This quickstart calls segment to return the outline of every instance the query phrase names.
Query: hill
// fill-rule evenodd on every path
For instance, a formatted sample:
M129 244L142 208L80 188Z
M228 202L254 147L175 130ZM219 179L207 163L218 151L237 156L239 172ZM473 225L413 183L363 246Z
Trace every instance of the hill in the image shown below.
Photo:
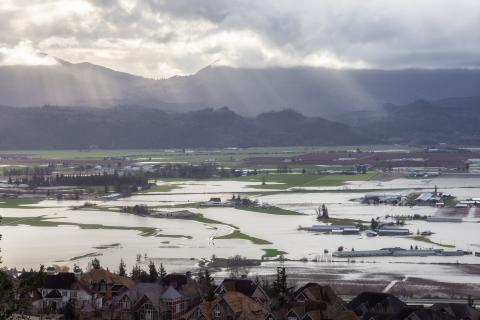
M377 137L388 143L398 142L416 144L434 144L443 142L472 145L480 145L480 111L480 97L462 97L458 98L451 98L434 101L418 100L406 105L398 105L388 104L383 107L383 111L379 113L363 113L362 117L363 121L353 121L348 118L348 124L360 130L367 130Z
M232 147L271 146L360 144L379 141L368 134L338 123L319 118L309 118L290 110L260 114L256 117L243 117L226 108L216 109L207 109L182 113L168 113L154 108L122 107L104 109L61 107L40 107L17 108L13 107L0 107L0 149L83 149L95 146L108 149L135 148Z
M292 109L308 116L319 116L332 119L342 114L363 110L378 111L384 103L405 104L418 99L437 100L453 97L466 97L476 95L480 84L480 70L363 70L339 70L316 68L294 68L238 69L226 67L208 67L193 75L159 80L148 79L87 63L74 64L59 60L58 66L8 66L0 67L0 88L1 104L11 106L33 106L50 105L96 107L108 108L119 105L157 108L167 111L181 112L226 106L238 114L253 116L264 112Z

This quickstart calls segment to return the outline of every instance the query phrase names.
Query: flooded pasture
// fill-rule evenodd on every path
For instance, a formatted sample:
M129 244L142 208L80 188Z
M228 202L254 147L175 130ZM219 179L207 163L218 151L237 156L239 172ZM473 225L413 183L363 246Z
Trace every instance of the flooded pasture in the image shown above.
M260 260L267 249L276 249L285 252L285 258L296 261L284 262L293 268L305 273L321 270L345 277L364 277L369 274L382 273L450 282L480 283L480 276L474 272L458 268L458 264L480 264L480 257L473 255L455 256L358 258L351 260L332 258L331 253L342 247L346 250L370 250L392 247L442 248L452 250L480 251L479 216L474 209L465 211L463 223L433 223L422 220L407 220L405 226L414 236L418 232L431 231L430 243L406 237L325 234L298 230L299 226L308 227L316 223L316 209L324 203L328 206L330 218L339 219L355 219L369 222L372 218L401 215L436 215L441 210L428 206L415 206L365 205L356 200L363 196L363 190L398 190L405 195L413 191L432 190L435 186L461 199L480 195L480 178L438 178L426 179L400 179L389 181L355 181L341 187L321 188L304 188L309 191L275 191L256 188L253 182L219 181L182 182L180 188L165 192L139 194L128 198L105 201L94 201L97 205L94 210L80 209L72 210L72 206L79 206L84 202L46 200L27 207L0 208L0 214L15 223L1 225L3 262L5 266L27 268L54 264L71 266L75 263L85 268L94 255L98 257L104 266L116 269L121 258L130 266L153 259L164 264L171 271L184 271L194 268L200 259L209 259L212 255L225 258L237 255ZM229 199L233 193L241 193L260 202L299 212L304 215L277 215L225 207L199 207L194 205L214 197ZM108 210L136 204L162 207L182 205L182 209L164 209L169 210L191 210L217 222L182 219L163 219L140 216ZM248 239L216 239L233 233L235 227L246 236L264 240L262 245ZM260 274L267 272L279 262L267 262L248 271ZM30 217L39 217L53 221L55 225L45 226L41 220L21 220ZM153 233L144 233L145 229L154 229ZM347 267L355 271L344 272ZM138 262L137 254L143 256Z

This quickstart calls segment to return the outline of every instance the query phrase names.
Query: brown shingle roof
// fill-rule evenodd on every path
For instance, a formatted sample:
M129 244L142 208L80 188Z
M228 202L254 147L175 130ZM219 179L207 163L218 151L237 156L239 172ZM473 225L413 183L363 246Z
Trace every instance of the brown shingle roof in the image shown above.
M184 315L181 319L189 319L195 311L199 308L203 315L208 320L213 319L213 308L220 303L226 303L235 315L235 319L240 320L265 320L271 312L260 304L254 301L245 295L239 292L229 291L211 302L205 301L195 308Z
M108 285L122 285L128 288L132 288L135 286L135 282L129 278L117 275L112 273L107 270L101 269L94 269L89 272L82 275L81 280L87 283L99 283L103 281Z
M221 285L225 290L226 291L237 291L244 294L245 295L251 297L257 288L257 284L253 281L249 279L224 279Z

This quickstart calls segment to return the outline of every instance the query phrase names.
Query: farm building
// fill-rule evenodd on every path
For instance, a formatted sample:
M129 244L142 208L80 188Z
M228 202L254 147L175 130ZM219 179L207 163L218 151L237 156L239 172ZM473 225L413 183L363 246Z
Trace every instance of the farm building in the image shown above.
M380 236L400 236L409 235L410 233L409 229L393 227L388 227L386 226L376 230L377 234Z
M443 216L429 216L431 217L427 217L427 221L430 222L454 222L456 223L463 222L463 220L462 218Z
M364 203L375 204L379 203L392 204L396 204L400 203L402 199L402 194L390 193L375 192L371 192L364 195L363 201Z

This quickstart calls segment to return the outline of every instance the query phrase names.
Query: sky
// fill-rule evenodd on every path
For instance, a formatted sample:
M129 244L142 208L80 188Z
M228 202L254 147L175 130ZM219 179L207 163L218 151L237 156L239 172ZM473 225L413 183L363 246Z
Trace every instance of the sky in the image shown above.
M480 1L474 0L198 0L0 0L0 65L52 65L58 63L53 57L76 63L87 61L117 70L152 78L164 78L176 75L192 74L209 65L221 65L250 68L308 66L334 68L372 68L391 69L414 68L480 68Z

